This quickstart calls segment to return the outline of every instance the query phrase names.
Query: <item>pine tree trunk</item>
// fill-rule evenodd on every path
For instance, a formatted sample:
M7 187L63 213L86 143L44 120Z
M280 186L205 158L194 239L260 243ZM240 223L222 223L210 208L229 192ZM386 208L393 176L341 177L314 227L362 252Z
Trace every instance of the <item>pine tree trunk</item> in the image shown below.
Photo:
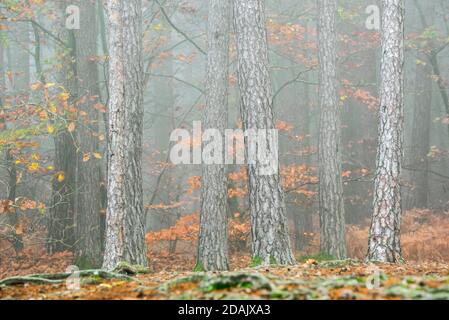
M95 1L78 2L80 9L80 29L75 31L77 76L78 86L78 110L80 115L78 119L77 142L78 152L76 158L76 183L75 206L76 246L76 264L80 267L90 269L102 266L102 254L101 250L102 244L100 221L101 198L100 193L100 173L99 166L102 162L94 156L99 153L99 142L98 138L99 126L99 115L97 110L94 106L99 102L100 91L98 83L98 74L97 65L93 57L97 56L97 34L96 5Z
M379 137L377 159L377 165L374 194L374 209L369 239L368 260L393 263L401 261L400 228L402 210L401 205L401 195L400 184L401 164L403 152L403 103L404 99L403 80L404 54L404 7L403 0L383 0L382 29L382 49L381 74L379 128Z
M337 4L336 0L318 0L319 19L318 34L319 47L320 79L319 94L321 111L319 145L319 195L321 251L341 260L346 257L345 226L345 216L341 168L341 134L340 113L337 96L336 64L337 60L336 39L336 22Z
M223 158L221 164L203 164L202 173L201 212L197 265L207 271L227 270L229 266L228 258L227 197L227 182L226 169ZM224 142L224 131L227 125L228 91L229 31L231 2L227 0L209 0L208 31L208 45L206 91L206 106L203 116L203 128L219 130Z
M234 4L234 14L238 61L238 74L241 99L241 114L243 122L244 130L270 130L275 128L272 106L272 90L269 69L267 38L265 22L265 6L263 0L237 0ZM284 195L281 184L281 179L279 173L271 175L259 175L259 165L248 164L250 214L251 216L251 226L253 258L265 265L272 263L287 265L295 263L291 247L285 210Z
M145 221L143 203L142 176L143 95L142 83L143 73L142 50L143 46L142 19L142 0L107 0L107 6L109 22L110 72L109 90L110 94L109 115L109 148L108 171L108 198L106 243L103 267L107 269L113 269L118 263L125 261L132 264L147 265L145 238Z

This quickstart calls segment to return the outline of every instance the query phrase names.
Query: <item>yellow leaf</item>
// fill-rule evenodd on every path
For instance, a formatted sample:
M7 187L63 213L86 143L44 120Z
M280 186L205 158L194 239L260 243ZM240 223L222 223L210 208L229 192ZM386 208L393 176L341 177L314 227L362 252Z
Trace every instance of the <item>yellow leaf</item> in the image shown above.
M49 134L53 134L55 131L55 129L53 125L48 125L47 128L47 130Z
M53 113L57 113L57 108L54 102L50 102L48 108L49 106L49 110Z
M93 153L94 157L97 159L102 159L102 155L99 153Z
M36 161L40 160L40 155L35 153L33 155L32 153L31 159Z
M28 166L28 170L31 172L37 172L35 171L39 170L39 164L37 163L32 163Z
M46 83L44 87L46 88L50 88L55 86L57 84L53 83L47 83L47 85Z
M62 183L65 179L65 173L63 172L59 172L57 176L57 178L58 182Z

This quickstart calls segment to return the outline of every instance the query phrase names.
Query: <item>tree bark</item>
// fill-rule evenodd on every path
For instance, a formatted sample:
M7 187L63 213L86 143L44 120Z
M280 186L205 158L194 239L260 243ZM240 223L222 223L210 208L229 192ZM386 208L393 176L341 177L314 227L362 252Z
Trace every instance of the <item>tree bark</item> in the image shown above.
M108 171L108 198L106 243L103 267L107 269L112 269L119 263L123 261L133 264L147 265L145 238L145 221L143 203L142 176L143 95L142 83L143 75L142 51L143 45L142 18L142 0L107 0L107 6L109 21L110 74L109 87L110 96L109 111L109 148Z
M321 251L339 259L344 259L346 255L345 226L345 215L342 180L341 147L341 126L340 113L337 96L336 64L337 60L336 39L336 22L337 4L336 0L318 0L319 20L318 33L320 70L319 83L319 95L321 112L320 121L319 150L319 198Z
M269 71L267 36L265 21L265 6L263 0L235 0L234 5L234 12L236 39L238 59L238 73L241 103L241 113L244 130L270 130L275 128L272 104L272 86ZM283 265L295 264L295 260L292 253L285 210L284 193L282 189L279 171L275 174L269 175L259 175L260 164L249 164L248 169L252 243L253 258L264 265L275 263ZM261 147L257 142L255 151Z
M201 204L200 226L197 265L207 271L227 270L229 266L228 258L227 195L227 176L223 158L221 164L203 164L202 171L202 181ZM207 68L206 91L206 107L203 114L203 129L218 129L224 142L224 132L227 126L228 90L229 32L231 2L227 0L209 0Z
M98 166L102 163L93 155L99 153L99 142L98 138L99 128L99 114L94 105L99 103L100 91L98 83L98 69L94 58L97 54L97 36L96 1L83 1L78 3L80 10L80 29L74 32L76 47L77 84L78 92L78 112L79 116L77 120L78 126L77 134L76 179L75 210L76 246L75 255L77 267L90 269L100 267L102 262L102 243L100 222L101 198L100 171Z
M400 228L402 210L401 205L401 195L400 184L401 164L403 153L403 111L404 91L403 87L404 47L404 5L403 0L383 0L382 29L382 50L381 69L380 104L377 164L374 193L374 208L369 239L368 261L390 262L395 263L401 261Z

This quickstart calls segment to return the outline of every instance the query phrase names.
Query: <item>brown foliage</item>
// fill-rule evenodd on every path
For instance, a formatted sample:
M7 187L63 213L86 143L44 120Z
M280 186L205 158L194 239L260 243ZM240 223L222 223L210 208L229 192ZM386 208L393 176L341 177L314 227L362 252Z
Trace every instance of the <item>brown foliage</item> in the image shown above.
M449 213L438 214L434 213L430 210L420 210L416 209L405 213L402 224L402 235L401 239L404 259L410 262L449 262ZM347 227L347 243L349 256L363 259L367 251L368 235L369 229L367 223L365 227L351 226Z

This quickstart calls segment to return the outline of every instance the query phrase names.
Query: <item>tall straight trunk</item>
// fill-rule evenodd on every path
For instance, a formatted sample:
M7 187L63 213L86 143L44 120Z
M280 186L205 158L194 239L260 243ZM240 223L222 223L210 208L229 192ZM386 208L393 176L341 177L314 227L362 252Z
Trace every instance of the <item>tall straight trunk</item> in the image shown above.
M321 112L320 123L319 148L319 198L321 251L331 255L338 259L346 258L345 229L345 216L341 167L341 134L340 113L337 94L336 64L337 60L336 39L336 24L337 0L318 0L319 23L318 28L319 56L320 71L319 80L319 95Z
M244 130L271 130L275 128L272 104L272 86L270 77L264 0L235 0L234 5L234 12L236 39L238 59L238 73L241 103L241 113ZM281 178L278 171L271 175L260 175L260 164L248 164L249 194L253 258L265 265L272 263L287 265L295 262L291 248L285 211L284 194L281 184ZM257 141L255 151L262 147Z
M377 165L374 194L374 209L369 239L368 260L393 263L401 261L400 228L402 210L401 205L401 195L400 184L401 164L403 153L403 120L404 82L403 78L404 58L404 5L403 0L383 0L382 27L381 26L382 41L381 78L380 95L379 136L377 159Z
M52 186L51 206L47 223L47 253L52 254L68 250L72 251L75 243L75 225L74 221L75 193L76 148L74 139L74 135L66 130L61 130L54 138L55 157L54 162L54 166L56 171L64 174L64 179L53 179ZM73 104L77 95L76 66L75 60L76 48L74 35L72 30L66 30L64 21L60 26L60 38L66 43L66 47L59 48L59 54L61 61L62 69L59 75L59 81L66 91L70 93L70 97L69 104ZM69 0L64 0L59 4L59 8L61 15L65 14L66 6L69 5ZM72 116L67 110L63 116L69 121L73 121Z
M109 113L109 148L108 171L108 201L106 229L106 243L103 267L107 269L113 269L119 263L124 261L132 264L147 265L145 238L145 224L142 183L142 145L143 123L143 61L142 56L143 42L142 19L142 0L107 0L107 7L109 20L108 24L109 30L110 65L109 90L110 94Z
M227 220L227 179L225 166L222 158L221 164L202 165L202 182L200 228L197 264L208 271L225 270L229 269L227 239L228 235ZM224 142L224 131L227 125L228 91L229 31L231 2L227 0L209 0L208 33L207 75L206 84L206 106L203 116L203 129L218 129Z
M78 151L76 159L76 183L75 206L75 221L76 243L75 253L76 263L79 267L92 269L101 266L102 260L102 243L100 222L101 198L100 172L99 167L101 163L94 155L99 154L99 142L98 138L99 128L99 114L94 105L99 103L100 91L98 81L98 69L94 58L97 54L97 38L96 1L80 1L80 30L75 30L77 78L78 98L77 143Z

